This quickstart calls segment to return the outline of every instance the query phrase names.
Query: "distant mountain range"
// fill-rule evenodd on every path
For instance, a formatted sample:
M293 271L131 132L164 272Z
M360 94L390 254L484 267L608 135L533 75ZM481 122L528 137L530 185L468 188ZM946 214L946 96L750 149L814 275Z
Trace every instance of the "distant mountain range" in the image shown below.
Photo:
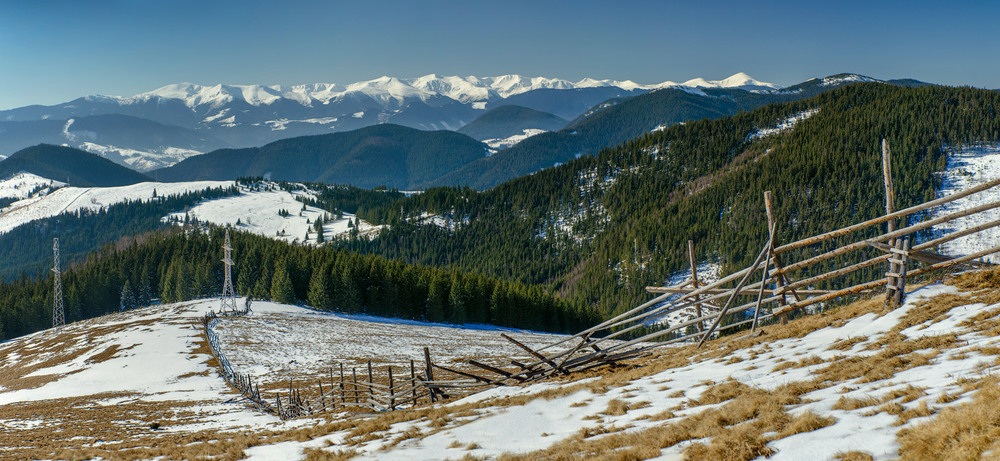
M298 136L348 131L377 124L391 123L424 130L458 130L491 109L505 105L516 105L571 120L607 99L635 96L661 88L740 88L753 91L772 91L777 85L761 82L741 73L716 82L698 78L683 83L665 82L647 86L630 81L598 80L587 78L575 82L541 77L529 78L517 75L484 78L429 75L411 79L387 77L344 85L325 83L288 86L175 84L129 97L109 96L89 96L53 106L29 106L0 112L0 155L6 155L39 143L64 144L89 151L144 172L173 164L187 157L216 149L259 146L276 140Z
M461 78L381 79L354 84L337 93L334 86L282 87L200 87L193 85L172 86L130 98L83 98L75 103L45 108L34 106L0 113L3 118L25 117L32 111L47 119L0 121L0 146L12 150L20 143L40 142L75 146L143 172L160 181L227 180L242 176L268 176L276 180L329 182L365 187L386 186L404 189L421 189L444 185L463 185L483 189L680 123L731 115L768 104L806 98L846 84L880 81L857 74L840 74L779 89L739 74L719 82L696 81L678 85L667 82L652 90L630 82L584 80L576 83L547 79L499 78L489 79ZM259 129L261 124L240 121L282 108L304 111L339 104L363 94L379 111L369 125L342 131L336 124L311 124L325 134L288 137L239 149L223 139L243 129ZM479 115L456 131L416 129L412 125L444 114L425 102L443 98L452 101L436 107L462 107ZM136 116L149 115L164 119L200 113L232 113L225 122L211 114L192 128L167 124ZM114 106L129 114L99 114L53 119L53 114L83 112L87 101L95 101L108 111ZM267 132L288 135L298 132L289 118L279 124L267 123ZM71 173L59 162L49 164L49 174L29 169L45 177L62 180ZM22 162L20 152L1 164L0 172L17 173L10 169ZM881 82L904 86L922 86L927 84L912 80ZM396 124L405 114L413 124ZM351 120L363 120L370 115L359 114ZM73 182L92 184L92 178ZM93 104L87 111L100 112Z

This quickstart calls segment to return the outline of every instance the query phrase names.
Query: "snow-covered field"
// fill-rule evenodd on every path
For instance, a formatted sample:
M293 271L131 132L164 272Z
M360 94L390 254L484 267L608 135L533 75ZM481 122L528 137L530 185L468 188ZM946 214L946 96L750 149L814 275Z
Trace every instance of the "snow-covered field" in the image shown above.
M238 395L219 377L211 354L203 344L205 340L200 318L208 309L218 307L218 300L149 307L70 324L58 331L50 329L0 344L0 418L2 422L0 458L22 456L11 454L35 444L41 448L72 447L76 450L104 446L114 447L120 441L127 443L129 438L146 439L139 444L155 446L157 440L206 429L235 431L290 427L277 418L229 401Z
M65 183L48 179L29 173L22 172L0 182L0 199L13 199L22 200L30 197L36 191L44 196L49 190L65 186Z
M344 213L340 219L318 208L304 205L295 197L310 194L308 190L285 191L275 187L254 189L241 186L239 195L203 201L186 211L189 217L219 225L229 225L264 236L290 242L304 242L315 244L318 237L313 225L320 216L327 220L323 227L325 240L348 235L356 228L359 236L374 235L382 226L374 226L349 213ZM151 200L155 191L157 197L203 190L207 188L231 187L234 181L203 181L168 183L150 182L118 187L61 187L65 184L27 173L22 173L0 182L0 198L15 198L19 200L0 210L0 235L29 222L83 209L96 210L129 200ZM184 222L185 210L179 210L163 218ZM288 216L279 216L281 210L288 211ZM35 189L42 189L38 193L28 196Z
M734 450L734 434L761 459L830 459L852 451L878 460L898 458L906 431L917 431L947 408L967 407L1000 367L1000 301L990 275L951 284L934 284L911 291L903 307L885 313L880 300L864 301L782 325L765 326L765 335L721 338L701 349L669 347L628 367L525 386L498 387L460 399L400 412L334 413L325 418L286 421L253 410L221 379L205 340L199 317L220 304L216 299L149 307L81 322L0 343L0 457L98 458L124 449L141 458L231 454L252 459L304 459L307 450L353 451L357 459L457 459L467 455L487 459L510 453L532 459L609 454L619 451L668 460L686 458L714 459L713 450ZM321 313L293 306L258 301L250 318L222 318L215 326L224 352L239 372L282 375L298 367L323 367L340 361L407 360L428 345L438 360L471 356L518 357L491 327L464 328L388 319ZM550 343L556 336L513 331L513 335L536 345Z
M533 349L560 341L564 336L501 328L485 325L449 325L361 315L337 314L256 301L252 306L255 315L242 318L223 318L214 326L223 352L238 372L247 373L266 382L278 382L290 376L324 375L329 368L343 364L347 367L363 365L368 359L379 365L406 365L412 360L423 363L423 347L429 347L434 361L443 364L477 358L484 362L507 366L501 358L523 356L524 352L500 336L499 332L506 332Z
M92 187L88 188L72 187L63 187L45 195L39 195L21 200L12 204L0 212L0 235L31 221L52 217L67 212L74 212L85 209L96 210L128 200L151 200L155 191L157 196L165 196L203 190L209 188L228 187L232 185L233 181L197 181L173 183L145 182L127 186L113 187ZM0 191L14 186L26 180L14 178L0 182Z
M282 189L258 190L241 187L240 195L203 201L187 210L188 215L201 221L224 226L231 225L238 229L275 239L291 242L316 244L318 239L313 225L318 218L330 219L323 224L324 240L328 241L338 236L347 236L356 222L359 235L374 235L382 227L372 225L345 211L341 219L319 208L307 206L296 200L296 196L309 193L300 191L293 193ZM185 211L171 213L168 217L183 222L185 217ZM280 210L288 211L287 217L279 215Z
M982 144L949 149L947 168L942 174L943 183L938 196L945 196L995 179L1000 178L1000 144ZM942 254L954 256L966 255L1000 245L1000 227L986 230L945 243L940 248ZM968 196L937 209L931 217L937 217L1000 200L1000 186L986 191ZM977 226L1000 218L1000 209L992 209L933 227L936 234L945 234ZM987 262L1000 263L1000 256L995 254L986 257Z
M904 306L881 315L879 299L825 320L829 326L788 335L782 326L768 327L764 338L740 338L728 348L725 339L713 342L702 352L672 347L625 379L613 373L568 384L541 383L521 388L497 388L446 404L454 416L443 420L417 415L411 419L389 423L362 437L356 430L341 430L304 442L291 441L246 450L251 459L302 459L304 449L355 450L358 459L457 459L467 455L489 459L505 454L519 454L526 459L557 458L562 455L610 454L614 450L642 449L640 459L717 459L707 451L712 439L698 431L707 431L720 438L721 450L740 450L739 443L758 448L772 460L834 459L835 455L855 452L855 459L896 459L900 445L897 435L931 420L942 409L971 403L977 383L996 373L998 336L973 320L1000 314L1000 303L986 304L975 298L929 315L921 302L937 297L932 306L962 294L956 287L937 284L911 292ZM727 432L749 428L756 424L772 431L750 432L745 439L725 439ZM790 399L790 403L778 404L774 420L763 421L769 399ZM703 418L708 426L696 425Z

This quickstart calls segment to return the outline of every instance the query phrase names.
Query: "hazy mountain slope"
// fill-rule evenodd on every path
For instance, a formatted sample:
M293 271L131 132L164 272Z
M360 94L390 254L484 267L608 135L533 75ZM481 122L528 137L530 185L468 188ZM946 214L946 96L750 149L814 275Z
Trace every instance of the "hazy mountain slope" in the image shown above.
M147 176L93 154L69 147L42 144L24 149L15 153L8 158L0 162L0 177L5 178L23 171L47 178L66 182L75 186L121 186L152 180Z
M525 129L535 129L547 131L554 131L563 128L568 122L564 119L553 114L538 111L524 107L518 106L505 105L492 109L457 131L481 141L498 138L505 138L522 133Z
M243 176L269 176L275 180L328 182L366 187L385 186L407 189L429 181L484 156L487 151L482 143L459 133L448 131L421 131L396 125L384 124L364 128L350 132L285 139L258 148L226 149L190 158L171 167L155 171L152 175L162 181L183 181L207 179L233 179Z
M438 188L386 206L381 223L394 223L375 240L349 242L350 248L427 264L448 264L534 283L550 283L553 288L609 310L621 305L623 297L638 300L644 286L658 284L686 265L686 240L695 240L699 258L724 264L749 265L766 235L761 194L768 189L774 192L782 239L794 240L884 214L884 201L871 195L882 184L879 142L884 136L892 147L898 209L936 196L942 171L947 168L948 147L971 142L995 142L1000 128L1000 95L992 91L941 87L906 88L878 83L846 85L806 100L770 105L729 117L678 124L564 164L514 179L482 192L456 188ZM462 223L449 230L422 224L427 213Z
M713 90L695 91L667 88L596 108L585 118L556 132L538 134L490 157L481 159L432 183L434 185L467 185L480 189L492 187L505 181L608 147L642 135L654 129L682 122L730 115L766 104L804 97L804 93L782 94L761 94L738 90Z

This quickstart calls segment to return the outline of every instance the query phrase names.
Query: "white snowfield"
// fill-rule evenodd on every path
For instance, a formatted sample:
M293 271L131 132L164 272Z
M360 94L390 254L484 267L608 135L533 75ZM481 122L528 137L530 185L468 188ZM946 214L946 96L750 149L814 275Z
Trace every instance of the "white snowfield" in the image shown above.
M375 226L347 212L339 219L334 215L319 208L305 205L296 200L296 196L308 195L308 192L299 191L291 192L282 189L260 190L241 186L239 195L203 201L187 210L187 215L201 221L223 226L229 226L263 236L292 243L318 244L314 224L318 218L328 219L323 226L325 242L340 236L350 235L351 230L357 228L359 236L374 236L384 226ZM178 211L167 216L181 223L185 220L185 211ZM282 216L278 213L283 210L287 211L289 216Z
M210 309L218 309L218 299L149 307L65 325L61 331L50 329L0 344L0 364L29 372L18 379L51 379L38 387L26 386L20 389L0 388L0 408L20 403L71 398L85 398L94 405L107 406L128 403L177 402L197 402L201 418L171 420L162 416L134 415L164 423L170 431L194 431L209 426L216 428L258 428L281 425L278 418L238 405L222 403L236 394L207 363L211 356L196 350L204 337L199 318ZM59 426L69 422L40 419L35 426Z
M325 241L350 234L356 228L359 236L374 236L382 228L358 219L354 214L346 213L340 218L316 207L306 206L296 200L297 196L310 195L309 191L298 190L293 193L279 189L271 182L273 190L269 190L241 187L239 195L203 201L185 211L179 210L164 217L183 223L185 216L223 226L228 225L263 236L293 243L317 244L317 234L313 226L318 218L330 219L323 226ZM234 181L203 181L168 183L150 182L118 187L94 187L90 188L66 187L62 183L26 173L22 173L0 182L0 198L8 197L21 199L0 210L0 235L29 222L83 209L97 210L129 200L151 201L154 191L159 197L235 185ZM279 216L281 209L289 213L287 217ZM36 189L42 189L32 197L28 194Z
M157 197L203 190L207 188L230 187L234 181L196 181L173 183L145 182L127 186L82 188L78 187L62 187L50 193L27 198L14 203L0 211L0 235L29 222L83 209L97 210L129 200L151 201L155 189ZM23 175L18 175L11 179L0 181L0 190L16 189L18 184L28 181L37 181Z
M22 200L30 197L32 193L37 190L44 194L48 193L48 189L53 189L65 186L65 183L48 179L30 173L22 172L0 182L0 199L15 199Z

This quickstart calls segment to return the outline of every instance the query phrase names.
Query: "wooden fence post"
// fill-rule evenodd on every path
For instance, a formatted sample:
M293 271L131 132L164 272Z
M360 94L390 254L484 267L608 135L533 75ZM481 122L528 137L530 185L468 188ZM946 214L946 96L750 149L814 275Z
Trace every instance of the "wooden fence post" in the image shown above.
M699 284L698 275L694 252L694 241L689 239L688 244L689 261L692 275L692 286L695 290L699 288ZM694 297L696 312L696 318L701 318L703 314L702 311L702 304L698 300L700 299L700 295L695 295ZM703 322L697 322L697 328L698 332L702 332L704 328Z
M346 397L344 373L344 367L343 363L340 363L340 389L341 393L342 403L346 406L347 400L346 402Z
M372 369L371 362L370 360L367 361L368 379L369 399L370 403L375 401L374 388L373 384L374 384Z
M775 282L775 291L781 291L784 285L784 277L781 271L782 267L776 254L772 250L777 246L776 222L771 191L764 191L766 213L768 224L768 230L775 240L768 251L773 255L771 259L777 274L774 278ZM779 310L787 304L787 300L785 295L782 291L778 299ZM785 325L788 321L787 313L783 312L779 314L780 323ZM765 271L769 270L765 267Z
M390 410L395 410L394 385L392 368L391 364L386 367L388 368L389 390L389 395L390 397L389 402L390 406Z
M354 397L353 399L355 404L360 403L359 396L359 392L358 388L357 379L356 367L352 367L353 381L353 387L352 385Z
M416 382L415 365L414 360L411 359L410 362L410 383L412 387L412 406L416 406L417 402L417 389Z
M320 402L322 405L324 411L327 411L327 407L326 405L325 398L323 390L321 378L318 381L320 397Z
M433 381L432 365L428 346L423 348L425 360L425 369L426 381ZM428 386L431 402L436 402L436 394L433 387Z
M883 138L881 146L882 150L882 164L885 195L885 205L886 215L891 215L894 211L894 193L891 170L891 152L888 145L887 140ZM898 297L896 291L899 285L899 281L897 276L900 272L900 265L896 262L897 258L890 256L886 278L886 293L884 305L888 307L895 303L896 298ZM895 229L895 220L891 219L887 221L887 232L893 232ZM885 243L892 249L897 247L897 239L891 239Z

